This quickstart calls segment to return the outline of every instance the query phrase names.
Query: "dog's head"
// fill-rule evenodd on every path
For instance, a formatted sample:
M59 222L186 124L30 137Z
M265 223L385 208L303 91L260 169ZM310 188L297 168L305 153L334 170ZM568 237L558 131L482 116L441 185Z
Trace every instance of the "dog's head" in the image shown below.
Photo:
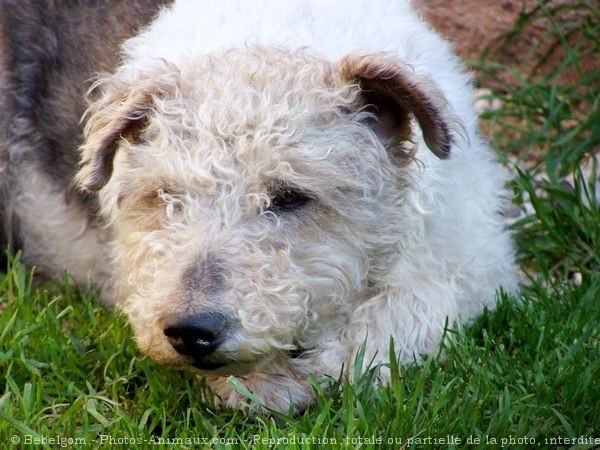
M274 355L290 350L315 348L336 337L358 305L385 286L385 278L406 241L414 237L421 224L405 198L414 185L408 170L419 145L426 145L438 158L448 158L451 150L449 119L443 96L435 86L406 65L384 55L348 56L334 65L304 51L289 51L273 48L250 48L195 58L179 68L163 63L131 76L130 69L105 79L87 115L79 181L81 188L98 193L103 218L111 231L116 299L128 315L142 350L159 361L177 365L192 365L209 372L234 373L251 371Z

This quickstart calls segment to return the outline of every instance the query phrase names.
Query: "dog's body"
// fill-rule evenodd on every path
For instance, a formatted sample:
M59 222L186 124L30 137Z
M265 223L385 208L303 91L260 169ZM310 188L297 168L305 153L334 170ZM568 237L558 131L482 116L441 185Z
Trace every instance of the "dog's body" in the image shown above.
M85 9L74 5L54 33L58 45L50 49L28 37L34 7L23 2L20 21L6 14L0 43L0 78L3 227L12 246L22 248L24 260L53 276L67 269L80 284L91 278L102 286L104 297L126 311L142 351L165 364L199 367L224 404L236 406L241 398L226 385L225 376L235 373L264 403L281 409L310 400L307 373L337 375L366 342L366 360L387 363L391 336L401 362L410 364L418 354L435 354L446 322L468 321L494 305L496 287L516 290L512 246L500 218L506 180L478 135L468 78L446 44L423 24L405 2L372 1L347 4L332 1L264 2L221 1L215 6L193 0L177 0L123 46L123 61L117 66L116 43L149 20L161 1L139 0L135 2L93 2L122 10L87 35L78 23ZM96 83L82 133L76 122L83 109L83 81L99 69L113 72ZM85 34L84 52L70 49L70 58L55 56ZM46 53L54 54L57 66L43 66ZM39 66L17 56L22 46ZM74 176L79 189L71 189Z

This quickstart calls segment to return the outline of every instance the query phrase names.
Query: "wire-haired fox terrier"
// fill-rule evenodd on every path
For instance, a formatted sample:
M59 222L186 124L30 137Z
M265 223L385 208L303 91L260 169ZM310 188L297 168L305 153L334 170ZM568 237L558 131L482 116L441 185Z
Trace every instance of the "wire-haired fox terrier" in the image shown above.
M420 20L407 1L223 0L216 2L150 0L78 2L50 9L32 0L8 0L2 3L0 38L0 173L3 239L23 252L23 260L53 277L67 269L79 285L92 280L102 287L103 298L126 312L141 350L156 360L172 366L191 367L205 377L224 406L237 406L244 400L226 381L233 374L266 406L283 410L311 402L308 374L339 376L364 343L367 362L388 363L391 337L400 363L409 364L420 354L436 354L445 323L467 322L494 305L497 287L513 293L517 288L512 244L500 214L506 197L506 178L478 133L470 79L448 45Z

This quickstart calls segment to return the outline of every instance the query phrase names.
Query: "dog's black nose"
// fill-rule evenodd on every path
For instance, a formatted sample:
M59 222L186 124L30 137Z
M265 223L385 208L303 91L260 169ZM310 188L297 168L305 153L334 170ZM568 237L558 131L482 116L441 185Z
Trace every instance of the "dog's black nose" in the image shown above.
M180 316L175 320L167 324L164 329L164 333L167 337L170 344L180 354L193 357L195 359L199 359L209 355L218 347L222 340L226 326L226 319L219 313L209 311L194 315L184 316Z

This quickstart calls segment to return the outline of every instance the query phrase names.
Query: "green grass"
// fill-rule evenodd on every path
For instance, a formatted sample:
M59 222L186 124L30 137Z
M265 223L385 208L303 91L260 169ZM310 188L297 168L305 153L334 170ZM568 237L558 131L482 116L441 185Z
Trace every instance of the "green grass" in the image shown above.
M599 21L585 19L581 25L584 37L573 46L564 37L572 25L554 22L547 37L564 46L568 59L553 72L532 79L516 76L503 92L501 109L483 116L492 131L493 145L505 155L517 155L521 163L537 151L540 156L519 172L513 183L516 205L532 204L533 212L514 224L520 262L529 280L519 299L500 297L499 307L462 331L448 346L445 364L429 358L421 367L392 367L393 385L382 389L373 385L374 371L367 372L353 387L332 379L326 393L315 379L316 403L299 417L277 414L271 417L250 415L242 411L215 411L201 381L184 372L177 372L142 357L133 345L130 330L120 315L97 306L94 293L77 293L66 283L41 289L33 286L31 275L13 258L5 275L0 275L0 447L22 449L25 438L84 439L87 444L74 444L76 448L110 447L112 438L123 448L148 448L148 439L183 439L184 445L170 443L159 448L358 448L380 448L366 439L380 439L387 448L464 448L572 448L563 438L600 437L600 211L597 197L597 171L586 175L577 168L600 145L598 72L583 73L565 85L558 81L561 71L579 67L581 60L598 54ZM555 12L544 6L515 25L515 32L522 32L540 14L550 19ZM499 66L486 62L478 67L488 77ZM286 444L286 439L316 440L314 444ZM575 175L569 186L561 181L570 174ZM336 445L318 445L325 440L338 440ZM592 448L600 446L584 444L575 448ZM10 443L15 434L22 444ZM58 448L54 443L40 447Z
M394 368L393 385L383 389L372 386L370 372L354 387L333 380L327 395L315 384L317 403L298 419L283 415L267 418L231 411L216 411L203 403L204 386L191 376L160 366L140 357L131 344L130 331L122 319L96 305L92 295L74 295L67 284L49 291L32 288L24 268L16 263L2 282L3 302L0 366L3 370L4 391L0 399L0 442L8 442L12 435L83 438L91 445L100 446L101 435L124 439L179 438L235 439L243 448L257 436L271 439L296 437L334 439L352 449L354 439L374 436L385 440L452 436L456 438L491 439L528 438L541 442L550 437L589 435L600 429L600 347L598 325L600 314L600 274L583 274L581 284L558 282L545 287L537 283L524 290L521 303L503 297L496 311L485 315L449 348L445 366L430 359L422 367ZM267 443L253 448L270 448ZM146 448L144 444L125 447ZM424 448L439 448L432 444Z

